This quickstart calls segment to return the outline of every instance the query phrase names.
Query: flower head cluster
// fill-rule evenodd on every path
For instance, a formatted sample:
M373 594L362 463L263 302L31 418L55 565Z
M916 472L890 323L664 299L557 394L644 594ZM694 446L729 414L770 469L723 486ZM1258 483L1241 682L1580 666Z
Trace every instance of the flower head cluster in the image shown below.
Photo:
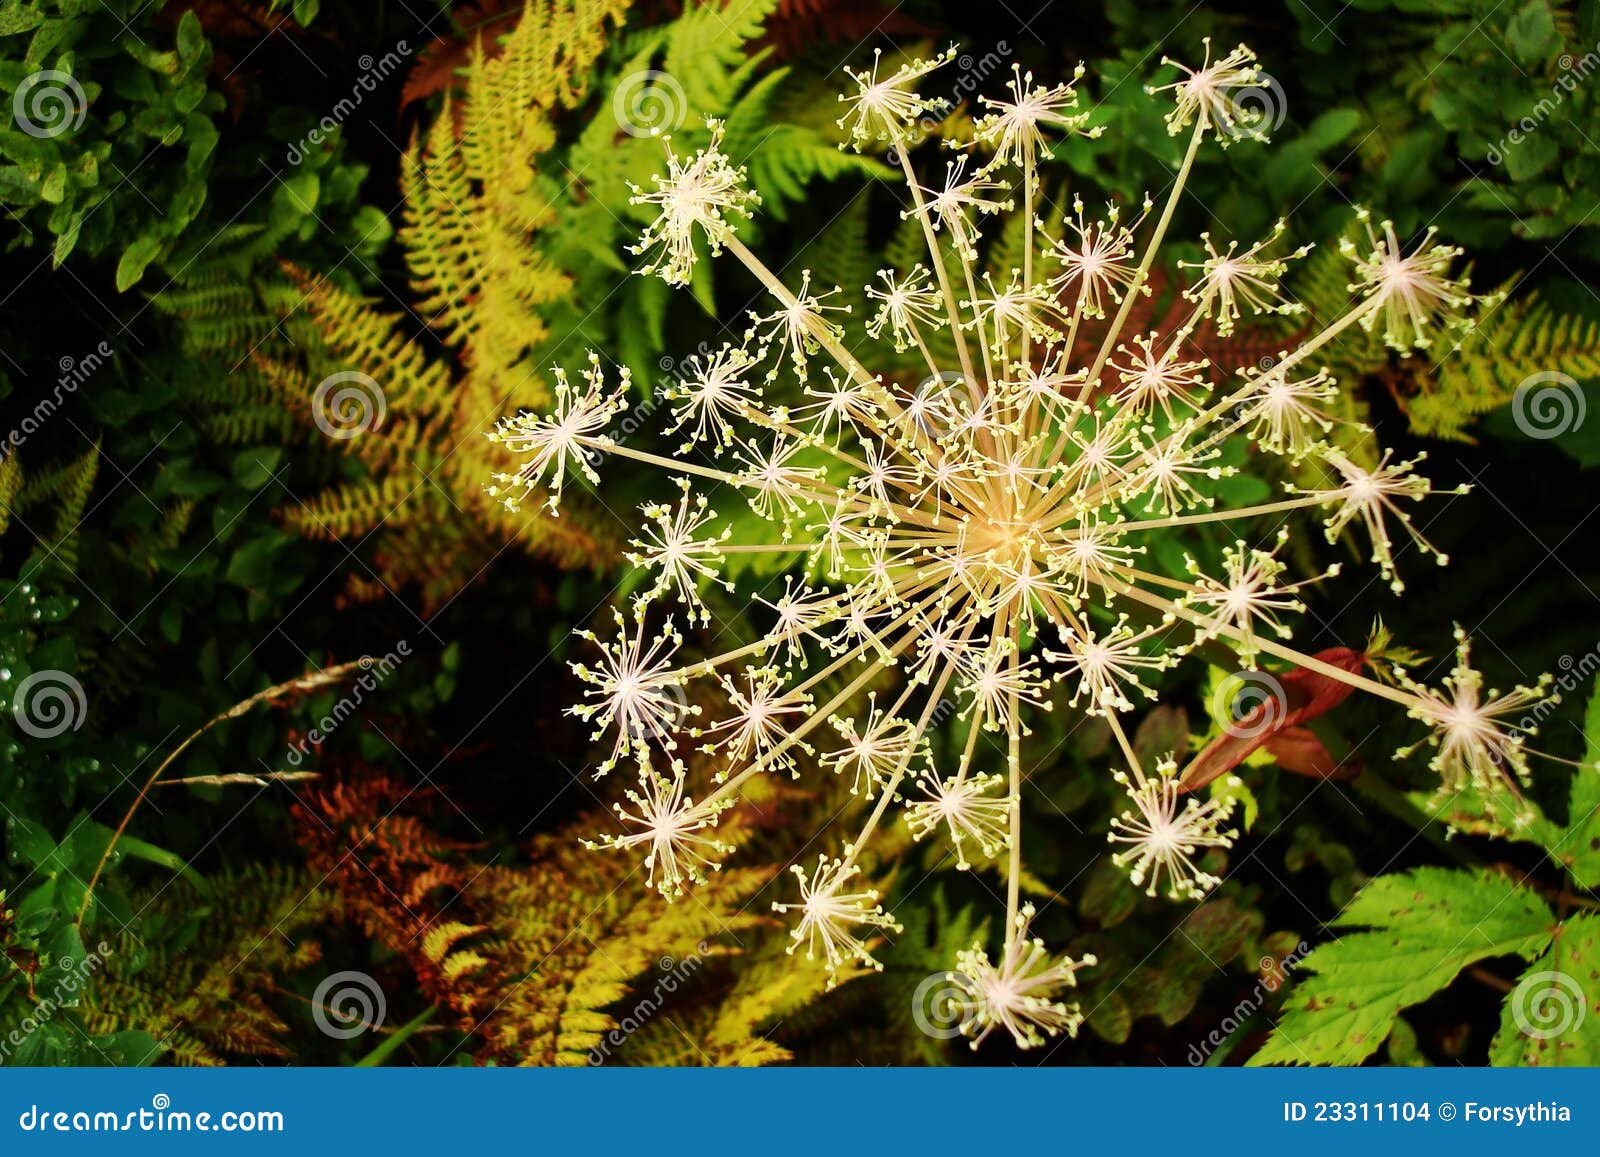
M631 203L655 206L660 213L630 251L647 259L641 271L656 273L670 284L685 285L696 259L695 240L702 237L714 256L733 235L741 220L750 219L752 208L760 203L759 195L746 185L744 169L732 165L720 148L723 128L719 121L708 121L709 143L688 159L679 159L668 146L668 173L656 176L653 190L633 186Z
M1320 518L1331 538L1360 527L1377 570L1392 581L1408 550L1428 551L1409 514L1433 490L1411 463L1350 448L1368 432L1334 417L1338 384L1313 358L1352 327L1374 327L1405 348L1462 318L1472 299L1431 237L1407 252L1388 225L1351 244L1353 299L1347 311L1266 365L1228 378L1193 345L1203 321L1223 334L1252 316L1296 312L1282 279L1305 248L1285 245L1283 224L1258 241L1204 242L1177 309L1157 332L1125 333L1135 299L1146 294L1185 183L1186 164L1158 214L1151 202L1090 216L1081 200L1055 224L1037 218L1040 161L1060 134L1092 132L1070 86L1043 86L1019 71L977 125L989 158L964 151L926 188L905 147L936 103L915 90L946 57L856 74L842 123L855 147L890 146L905 176L904 213L924 237L926 254L864 288L874 314L855 326L835 292L788 286L731 235L755 201L712 126L709 143L688 158L668 150L667 173L638 198L659 210L640 242L644 271L681 284L706 251L728 248L772 294L739 341L694 362L668 395L679 452L668 458L604 436L621 401L594 363L580 391L559 375L555 413L508 418L495 437L527 457L522 471L497 481L516 499L538 490L557 503L564 477L597 482L596 458L623 457L671 471L677 491L647 505L631 558L641 594L610 640L584 635L598 659L578 664L585 700L575 708L609 749L600 770L637 762L638 784L607 847L640 852L661 890L674 896L716 865L716 818L757 777L818 769L854 794L859 824L811 869L795 868L798 895L774 906L795 921L792 946L837 972L873 963L874 942L896 931L869 848L878 829L903 821L915 839L947 848L952 864L1005 875L1007 937L997 959L976 947L955 962L973 994L967 1027L980 1039L999 1027L1023 1044L1076 1027L1077 1013L1056 999L1081 964L1056 960L1027 931L1032 912L1020 906L1023 749L1032 719L1060 704L1101 717L1114 736L1130 807L1110 824L1115 861L1149 892L1196 898L1216 886L1231 843L1229 802L1189 797L1169 763L1146 768L1128 737L1127 715L1156 694L1161 674L1197 646L1231 649L1240 665L1314 663L1289 645L1309 576L1289 554L1285 519ZM1519 779L1524 754L1507 721L1543 689L1484 695L1464 649L1444 692L1325 667L1328 675L1399 702L1431 730L1440 775L1487 785ZM680 658L684 643L659 603L699 625L736 552L784 573L782 594L752 605L766 633L721 654ZM1190 146L1238 135L1232 95L1258 78L1253 55L1241 47L1170 85L1173 131L1191 133ZM1225 446L1243 440L1326 482L1230 505ZM985 223L1021 203L1020 268L980 268ZM711 788L697 801L686 785L685 742L712 757ZM1150 546L1163 538L1189 547L1186 566ZM933 732L946 723L959 739L945 755ZM767 529L730 536L731 515ZM1207 549L1225 520L1233 546Z
M1076 986L1076 971L1098 962L1092 954L1076 960L1054 957L1039 938L1029 936L1029 927L1036 913L1032 904L1023 905L1015 917L998 962L992 962L981 944L958 953L956 973L967 996L960 1002L961 1024L975 1050L995 1028L1004 1028L1020 1047L1038 1047L1048 1035L1075 1034L1083 1018L1078 1006L1056 999L1062 989Z
M1540 704L1553 699L1550 689L1553 677L1546 673L1532 686L1518 686L1505 694L1484 687L1483 676L1470 665L1470 641L1464 631L1456 629L1456 661L1441 690L1417 685L1401 669L1400 677L1419 697L1409 713L1431 729L1424 742L1435 751L1429 765L1441 775L1441 792L1455 792L1469 787L1488 797L1507 791L1520 800L1519 787L1529 784L1530 774L1521 721Z
M1147 895L1154 896L1165 880L1167 896L1172 899L1199 898L1222 881L1201 868L1194 857L1203 849L1231 847L1234 837L1225 827L1231 815L1232 802L1226 799L1201 802L1192 796L1181 796L1173 765L1159 766L1156 776L1132 786L1125 775L1118 772L1118 780L1128 786L1133 808L1112 821L1109 842L1127 846L1113 856L1113 862L1128 869L1130 880L1137 886L1148 884Z

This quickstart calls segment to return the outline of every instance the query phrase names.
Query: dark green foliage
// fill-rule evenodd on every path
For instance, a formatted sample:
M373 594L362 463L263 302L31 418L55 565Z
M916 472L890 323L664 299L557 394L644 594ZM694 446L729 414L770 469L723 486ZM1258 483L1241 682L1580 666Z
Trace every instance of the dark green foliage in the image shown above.
M438 839L494 870L475 904L517 891L503 862L600 805L580 775L587 735L554 707L574 697L562 670L569 629L632 575L557 574L535 558L450 555L463 572L433 604L394 583L367 533L312 543L287 526L326 491L370 493L375 475L345 448L311 436L275 368L326 355L284 261L380 308L401 345L454 374L471 368L431 331L392 236L407 142L450 114L441 95L402 107L403 74L386 77L350 121L310 148L307 135L348 91L352 61L454 33L395 6L272 0L225 21L205 2L0 0L0 225L9 276L0 328L0 432L27 435L0 448L0 886L0 1061L60 1064L355 1059L377 1040L338 1044L317 1034L305 1009L320 969L359 968L385 977L408 1016L426 1002L416 964L307 884L295 835L309 787L273 773L378 767L399 794L448 781ZM1087 59L1086 91L1106 134L1059 149L1046 212L1162 188L1180 151L1141 90L1163 51L1192 62L1203 36L1253 43L1281 90L1284 116L1269 147L1244 141L1201 162L1176 234L1225 223L1248 242L1289 214L1293 238L1317 244L1289 287L1320 318L1347 295L1336 244L1361 203L1412 235L1430 223L1473 255L1475 284L1509 294L1459 352L1403 368L1373 341L1334 365L1386 442L1429 452L1439 480L1479 488L1442 504L1427 533L1471 566L1411 567L1406 603L1354 582L1330 588L1311 609L1329 644L1359 645L1379 613L1402 640L1437 657L1457 620L1496 640L1484 660L1501 686L1544 668L1577 673L1539 744L1576 759L1599 619L1596 563L1582 556L1600 431L1599 172L1595 77L1567 85L1600 38L1595 0L1390 0L1054 5L1026 32L979 5L909 4L923 26L1052 77ZM1593 1034L1562 1048L1521 1032L1505 992L1533 974L1595 968L1599 776L1542 766L1532 793L1547 817L1509 839L1468 799L1450 805L1461 839L1439 840L1422 761L1390 758L1414 733L1392 715L1355 703L1317 725L1364 760L1362 780L1330 784L1290 775L1263 756L1240 770L1245 837L1207 863L1230 882L1193 910L1146 897L1105 861L1104 821L1120 805L1105 727L1061 709L1039 723L1025 750L1027 891L1046 941L1102 962L1081 974L1082 1036L1043 1053L1044 1063L1561 1062L1595 1058ZM620 78L651 68L683 78L689 113L726 116L729 147L765 195L763 253L852 293L916 240L872 180L882 162L836 152L832 71L850 46L780 60L761 46L790 6L758 0L733 13L637 11L600 59L590 97L563 119L538 191L557 207L544 253L574 287L540 311L549 333L516 369L576 363L590 344L633 366L645 394L759 292L726 263L696 285L698 307L627 271L625 246L640 221L625 187L655 170L660 142L619 132L609 104ZM616 1062L978 1063L1041 1060L991 1044L978 1054L919 1030L911 1002L958 947L1000 935L972 917L1004 881L991 863L965 871L896 831L882 835L905 933L879 952L886 968L822 1000L770 930L714 963L681 1014L707 1048L654 1021ZM187 749L160 786L119 842L79 926L88 882L144 779L189 734L267 685L406 641L413 656L315 753L293 747L345 697L338 687L224 722ZM1188 710L1151 712L1134 740L1142 755L1183 754L1215 731L1203 711L1210 673L1195 663L1161 677L1163 698ZM1547 445L1521 431L1507 404L1526 377L1560 371L1590 388L1590 422ZM17 89L45 69L66 74L84 93L82 123L55 135L28 134L10 114ZM757 818L750 865L798 855L810 817L843 802L794 794ZM35 674L66 688L75 723L44 737L19 728L11 697ZM431 567L460 540L453 496L434 487L414 499L429 517L401 568ZM467 1040L455 1017L441 1017L385 1055L391 1063L441 1062ZM1181 576L1184 552L1214 556L1231 536L1208 528L1160 542L1150 567ZM1270 492L1244 446L1229 446L1232 499ZM238 977L217 963L280 924L291 932ZM639 447L671 453L658 413L635 434ZM466 969L477 925L434 960ZM439 475L399 450L406 491ZM615 517L648 495L619 471ZM108 961L80 985L63 983L105 943ZM1388 968L1395 937L1415 948L1410 970ZM1468 937L1444 935L1474 912L1494 917ZM1308 532L1304 566L1336 554ZM465 29L496 5L456 6ZM677 141L691 149L704 132L688 120ZM1249 335L1269 350L1285 326ZM744 631L731 599L717 617Z

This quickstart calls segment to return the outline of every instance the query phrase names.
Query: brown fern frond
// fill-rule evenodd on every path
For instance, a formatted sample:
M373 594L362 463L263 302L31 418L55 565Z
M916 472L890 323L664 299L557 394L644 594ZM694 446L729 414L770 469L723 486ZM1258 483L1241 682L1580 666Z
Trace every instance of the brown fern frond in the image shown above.
M678 961L706 961L739 949L743 939L771 922L746 908L750 899L772 876L774 868L724 868L694 902L669 904L649 885L635 863L582 848L576 834L596 821L587 816L571 830L534 839L520 863L474 863L471 844L437 834L422 817L435 808L436 795L368 771L307 793L295 810L298 836L315 870L342 896L347 916L409 964L424 995L452 1015L483 1061L525 1064L583 1064L616 1023L613 1007L654 972L675 972Z

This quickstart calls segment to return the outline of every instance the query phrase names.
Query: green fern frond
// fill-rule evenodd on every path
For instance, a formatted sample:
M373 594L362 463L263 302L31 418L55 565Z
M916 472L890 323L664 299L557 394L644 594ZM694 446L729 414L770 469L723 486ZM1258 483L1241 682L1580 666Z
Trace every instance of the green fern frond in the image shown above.
M1577 380L1600 375L1600 318L1557 312L1531 292L1506 301L1486 315L1459 348L1418 377L1419 392L1405 402L1411 426L1420 435L1472 442L1468 427L1480 415L1510 402L1520 384L1536 373L1557 372Z
M89 990L83 1018L93 1033L139 1028L158 1039L178 1064L211 1066L247 1059L288 1059L294 1031L279 1008L290 1003L277 997L285 977L317 962L322 952L312 933L340 913L339 899L318 887L316 878L297 868L256 866L213 878L207 895L183 878L161 884L131 898L135 910L144 913L137 937L129 930L113 940L104 967Z

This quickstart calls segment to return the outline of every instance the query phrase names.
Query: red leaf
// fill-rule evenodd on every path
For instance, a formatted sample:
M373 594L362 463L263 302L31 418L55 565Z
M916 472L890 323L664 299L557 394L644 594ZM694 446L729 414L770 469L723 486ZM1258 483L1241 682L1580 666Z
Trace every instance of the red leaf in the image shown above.
M1307 668L1298 667L1284 674L1267 676L1273 686L1272 694L1199 752L1180 775L1180 787L1187 792L1201 789L1239 765L1259 748L1266 747L1287 771L1320 777L1352 778L1359 768L1350 761L1336 761L1316 737L1301 725L1340 705L1355 689L1349 684ZM1338 646L1315 654L1314 659L1354 674L1367 664L1367 654Z
M1349 780L1354 778L1360 773L1360 762L1352 755L1342 761L1336 760L1311 730L1305 727L1290 727L1267 739L1263 745L1283 770L1313 778Z

